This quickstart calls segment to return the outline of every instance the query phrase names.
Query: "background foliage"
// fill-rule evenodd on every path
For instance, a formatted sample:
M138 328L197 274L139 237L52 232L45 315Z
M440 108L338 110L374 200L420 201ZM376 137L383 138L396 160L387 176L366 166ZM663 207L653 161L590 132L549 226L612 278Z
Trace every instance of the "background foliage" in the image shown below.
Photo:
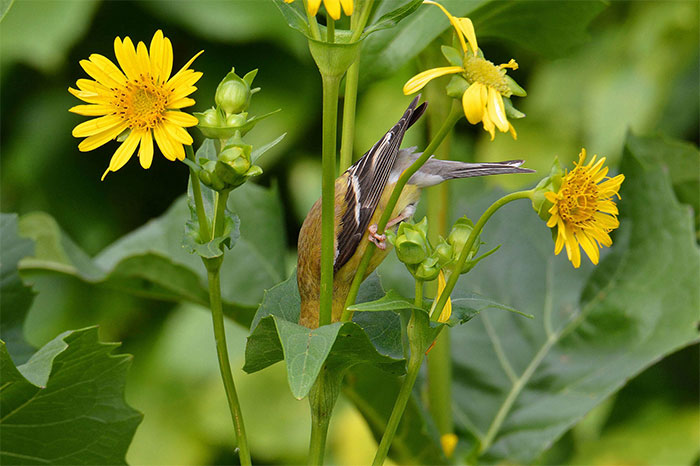
M491 144L481 129L461 124L452 140L452 158L482 160L525 158L538 175L453 183L453 216L478 215L496 190L534 183L556 155L567 165L585 144L589 152L606 156L628 176L622 195L623 227L600 267L574 270L563 257L554 257L547 232L525 205L511 206L490 225L484 237L504 248L470 274L469 288L514 306L533 302L535 322L490 311L457 330L453 341L456 387L454 413L464 452L483 434L513 384L492 348L497 334L514 373L523 374L548 338L543 309L588 309L585 323L559 336L524 385L492 447L491 460L504 456L544 464L605 462L687 464L698 459L698 353L696 344L647 367L655 360L697 338L691 325L697 322L698 138L698 2L445 2L452 12L472 15L482 47L497 64L515 56L521 67L513 76L530 94L515 104L529 116L515 122L519 135L517 143L502 135ZM181 249L174 219L187 207L180 197L187 187L187 169L157 156L147 172L134 163L98 182L114 148L113 144L83 155L69 132L82 118L65 111L76 102L65 90L84 74L77 62L95 51L111 57L114 36L146 41L160 27L174 44L176 65L204 49L194 68L205 72L195 96L197 112L211 105L216 84L232 65L242 72L259 67L252 113L284 110L257 126L248 139L262 144L287 131L288 136L260 160L265 172L258 184L238 191L229 204L241 218L241 235L222 280L229 313L248 323L265 290L289 276L295 264L296 233L308 209L320 194L320 83L302 37L288 28L272 3L253 1L169 2L15 1L0 27L0 182L0 209L20 217L2 216L2 337L19 372L7 375L3 358L3 381L40 386L61 375L27 362L34 349L47 345L48 362L71 358L64 342L78 340L114 371L118 388L128 361L95 339L94 329L58 336L61 332L99 325L100 341L123 341L117 352L135 355L126 379L126 401L144 415L125 459L134 464L224 464L232 462L230 419L220 414L225 402L217 370L201 264ZM440 13L424 7L395 30L376 32L363 57L363 70L369 72L359 95L356 151L359 156L392 124L406 103L400 88L427 58L417 52L436 37ZM282 363L248 376L242 372L246 328L229 321L230 351L245 412L252 450L256 463L303 462L309 433L307 403L293 398ZM366 463L374 449L369 428L350 403L342 400L330 430L331 460L338 464ZM406 272L391 258L379 269L385 287L405 287ZM369 389L358 376L344 396L356 402ZM552 312L551 329L556 334L566 326L568 315ZM406 145L420 144L426 138L424 125L408 134ZM120 415L132 432L139 415L126 409ZM559 394L547 402L531 403L546 391ZM515 255L524 271L502 262ZM21 259L22 276L31 289L22 284L14 266ZM520 441L532 445L531 451L511 448ZM415 445L408 429L403 446ZM543 419L543 413L560 413L558 419ZM552 430L531 429L544 421ZM253 273L236 273L240 264Z

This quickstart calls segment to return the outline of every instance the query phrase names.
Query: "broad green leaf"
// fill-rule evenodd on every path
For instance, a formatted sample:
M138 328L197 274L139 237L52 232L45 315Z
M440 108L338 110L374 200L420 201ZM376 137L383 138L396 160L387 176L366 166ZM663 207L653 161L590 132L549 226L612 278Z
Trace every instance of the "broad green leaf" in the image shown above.
M14 3L15 0L0 0L0 21L2 21L11 7Z
M87 0L78 2L43 0L35 1L20 1L13 4L11 9L2 18L2 29L0 29L0 54L2 66L7 66L15 62L22 62L46 72L54 70L65 63L66 56L69 50L88 29L91 18L99 4L98 0ZM111 43L104 43L104 48L111 50ZM62 18L58 22L55 18Z
M311 329L298 325L300 299L299 299L295 273L287 280L268 291L255 317L246 348L246 363L243 369L249 373L256 372L283 359L286 363L289 384L293 395L300 400L307 395L324 365L342 374L347 368L360 364L375 364L392 373L400 373L404 371L404 360L382 353L382 348L375 348L370 337L360 325L354 322L346 323L336 323L315 329ZM370 280L369 288L376 288ZM384 315L378 318L384 320ZM374 330L378 327L369 327Z
M411 14L422 4L423 0L412 0L404 5L402 5L383 15L378 20L363 30L363 36L366 36L372 33L383 29L387 29L395 26L402 20Z
M481 237L504 247L469 274L468 287L537 316L531 321L506 313L484 313L472 324L453 329L456 418L458 428L474 435L481 446L482 461L530 463L585 414L620 388L627 380L666 355L698 340L697 315L698 308L697 279L700 273L700 261L689 210L676 200L663 160L679 146L648 138L629 136L620 170L626 176L619 203L622 227L614 235L614 245L595 270L587 263L577 270L563 256L555 258L550 233L527 204L511 205L496 214Z
M470 17L473 21L478 39L494 38L510 40L525 48L530 48L544 55L558 57L575 46L582 44L587 38L585 31L589 23L606 5L601 1L575 1L553 2L527 1L484 1L467 2L456 0L444 0L440 2L455 17ZM391 74L414 58L450 26L447 17L435 6L424 5L394 28L374 33L366 39L362 55L362 83L368 83L378 78Z
M8 344L8 350L16 361L24 362L35 351L25 340L23 334L24 320L34 297L34 293L31 288L23 283L19 275L17 268L19 260L34 253L34 245L32 241L18 235L18 219L16 214L4 214L0 215L0 309L2 309L2 324L0 328L0 339Z
M99 284L141 296L167 300L185 300L208 306L208 296L205 269L199 257L188 253L181 245L189 212L184 195L176 201L164 214L118 240L92 259L69 239L51 217L42 213L28 214L20 219L20 229L23 235L34 239L37 244L35 257L23 259L20 268L23 274L54 273L71 275L90 283ZM226 313L245 325L252 319L254 306L260 301L263 291L278 282L284 268L285 239L280 206L276 191L266 189L248 183L230 194L228 207L239 215L241 236L233 249L227 252L221 271L222 293Z
M607 5L603 0L567 0L555 2L546 2L527 0L505 2L499 1L483 5L470 13L478 38L496 38L509 40L515 45L528 49L548 57L561 57L573 48L589 41L589 36L586 31L588 25Z
M416 306L409 300L393 290L389 290L386 294L377 300L373 301L360 303L350 306L349 309L355 311L369 312L374 311L399 311L409 309L422 309L422 307Z
M4 343L0 343L0 357L3 386L0 398L3 416L0 420L0 434L3 438L0 459L3 464L125 464L125 454L136 429L142 418L141 414L127 405L124 400L124 387L127 369L131 363L131 356L111 354L117 345L98 342L96 327L64 333L41 348L26 364L16 367L8 354Z

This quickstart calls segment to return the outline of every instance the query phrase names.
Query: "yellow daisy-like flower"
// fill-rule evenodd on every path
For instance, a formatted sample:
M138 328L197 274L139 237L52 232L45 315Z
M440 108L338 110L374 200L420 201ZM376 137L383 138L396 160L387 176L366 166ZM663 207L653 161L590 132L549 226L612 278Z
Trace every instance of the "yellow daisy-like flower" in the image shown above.
M354 0L323 0L323 3L330 17L335 20L339 20L341 16L341 7L346 16L350 16L353 14L354 4ZM307 0L306 5L308 13L313 16L317 14L321 4L322 0ZM287 3L291 3L295 0L283 0Z
M586 164L586 152L583 148L574 169L564 175L559 191L545 193L545 198L554 205L548 210L551 215L546 225L551 228L557 227L557 236L555 244L555 254L559 254L565 245L569 259L576 268L580 267L581 257L579 246L583 249L594 265L599 262L599 249L601 245L608 247L613 243L608 233L618 227L619 223L617 218L618 210L613 198L620 197L618 193L625 176L621 174L611 178L607 177L608 168L604 167L605 157L596 162L596 155Z
M153 138L167 160L183 160L185 156L183 144L190 145L194 141L185 129L199 124L197 118L179 110L196 104L194 100L188 97L197 88L193 86L203 74L187 68L202 52L196 55L172 77L173 51L170 42L159 29L152 38L149 50L142 41L135 47L129 37L115 39L114 50L119 67L103 55L91 54L88 60L81 60L80 65L93 80L81 79L76 82L78 89L69 88L69 92L88 104L71 107L70 111L81 115L98 117L77 125L72 132L74 137L85 138L78 146L80 151L86 152L97 148L125 133L125 138L112 157L109 166L103 175L103 180L109 171L116 171L126 164L138 147L138 156L142 167L146 169L151 165L154 149Z
M513 93L506 78L506 68L517 69L519 65L512 59L506 64L496 65L478 55L478 45L473 25L470 19L454 17L441 5L432 1L426 0L424 3L438 6L448 18L455 31L463 50L463 61L462 66L439 67L422 72L413 77L404 85L403 92L407 95L417 92L433 79L450 74L462 74L470 85L462 96L462 105L467 120L472 124L482 123L485 130L490 133L492 141L495 137L495 128L504 133L509 131L516 140L518 135L507 117L503 97L510 97Z

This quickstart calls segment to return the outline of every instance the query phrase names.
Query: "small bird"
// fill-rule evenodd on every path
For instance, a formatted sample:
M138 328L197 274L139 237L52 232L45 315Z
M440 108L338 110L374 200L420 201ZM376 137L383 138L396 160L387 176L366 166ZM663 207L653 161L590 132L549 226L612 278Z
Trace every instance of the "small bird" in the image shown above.
M417 107L420 94L411 103L399 121L353 165L335 180L335 250L333 288L332 318L334 322L340 319L349 290L362 257L371 241L379 250L374 253L363 280L387 257L386 236L377 233L377 225L400 175L422 154L415 152L416 148L399 149L405 133L421 116L427 107L425 102ZM531 169L519 168L525 161L519 160L491 163L469 163L436 159L431 157L410 179L405 186L393 211L387 229L411 218L419 201L422 188L433 186L450 179L510 173L532 173ZM301 302L300 324L310 328L318 328L320 289L321 228L321 198L312 207L299 232L297 279Z

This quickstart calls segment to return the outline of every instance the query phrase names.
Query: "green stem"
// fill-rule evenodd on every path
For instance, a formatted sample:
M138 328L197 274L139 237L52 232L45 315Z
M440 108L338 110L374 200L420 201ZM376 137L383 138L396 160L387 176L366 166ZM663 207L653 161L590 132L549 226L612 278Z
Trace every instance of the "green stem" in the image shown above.
M189 165L190 171L190 176L196 212L200 229L200 239L210 238L209 225L203 203L200 182L196 171L191 164ZM185 146L187 158L193 163L195 163L195 156L191 145Z
M309 401L311 409L312 423L308 462L309 466L317 466L323 464L327 434L332 413L339 394L342 378L342 373L335 371L331 371L325 366L320 372L309 394Z
M330 15L326 14L327 31L326 38L327 43L334 43L335 41L335 21Z
M320 299L319 326L330 324L332 319L333 279L333 274L335 226L335 205L336 150L337 113L340 76L322 76L323 88L323 125L322 148L322 224L321 257Z
M374 0L366 0L362 5L362 12L356 12L351 18L351 28L353 32L351 37L350 42L355 42L360 39L360 37L369 18L369 15L371 12Z
M340 155L340 166L339 168L341 173L348 169L352 163L353 153L353 145L355 134L355 119L360 62L360 52L358 52L358 56L355 62L349 68L346 75L345 90L343 105L342 133Z
M519 199L530 198L532 193L529 189L528 191L521 191L509 194L499 199L490 206L481 216L472 231L459 256L457 263L454 268L455 272L450 275L445 288L441 294L432 312L439 317L446 302L454 288L460 276L458 271L462 270L465 264L473 245L487 221L501 207L508 203Z
M318 24L316 20L315 16L310 14L308 6L308 0L304 0L304 9L307 15L307 19L310 27L310 31L312 38L318 41L321 41L320 30Z
M408 364L408 370L397 397L391 414L374 458L372 466L381 466L385 460L402 416L410 396L422 364L423 354L419 351L413 351L412 347L411 355Z
M450 333L446 327L438 336L427 358L428 380L428 393L429 407L439 433L442 435L453 433L454 429L452 415L452 392L451 388L452 372L452 367L450 351Z
M404 171L397 182L395 187L378 223L378 228L377 233L382 235L400 195L405 185L414 173L418 171L439 146L460 118L462 114L462 109L459 104L453 103L449 116L445 120L442 126L438 132L420 157L410 166ZM352 311L346 309L355 302L360 285L364 278L364 275L375 249L367 247L365 251L356 273L349 292L341 320L348 321L352 319Z
M226 214L225 216L225 211L228 197L230 191L222 191L216 193L216 206L213 225L212 239L222 235L224 229Z
M241 410L231 370L227 348L220 288L220 269L221 261L219 257L215 259L205 259L205 265L207 265L210 301L219 367L223 381L234 426L241 464L246 466L252 464Z
M415 290L414 305L420 307L422 307L423 303L423 296L424 282L423 280L415 279Z

